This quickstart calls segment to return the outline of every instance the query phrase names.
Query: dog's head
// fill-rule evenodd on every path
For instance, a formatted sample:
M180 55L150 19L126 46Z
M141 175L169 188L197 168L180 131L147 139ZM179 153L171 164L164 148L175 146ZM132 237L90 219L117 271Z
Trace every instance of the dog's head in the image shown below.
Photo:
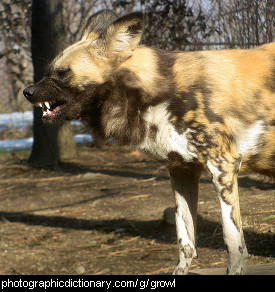
M134 50L139 44L141 38L143 26L143 16L141 12L132 13L121 18L117 18L116 14L109 10L104 10L92 16L88 22L80 40L67 48L61 54L60 53L48 67L44 78L40 81L24 89L23 93L28 100L36 106L42 107L43 113L43 120L49 122L54 122L66 120L80 119L87 108L93 101L97 94L100 87L110 81L112 77L112 73L121 63L130 58Z

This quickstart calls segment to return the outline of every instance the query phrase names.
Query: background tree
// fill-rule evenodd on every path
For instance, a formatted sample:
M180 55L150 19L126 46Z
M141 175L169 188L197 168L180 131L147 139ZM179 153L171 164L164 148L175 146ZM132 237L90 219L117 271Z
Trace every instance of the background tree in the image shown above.
M185 51L202 49L245 48L253 47L261 44L274 41L275 33L275 0L218 0L214 1L192 0L143 0L139 1L123 0L112 1L112 7L121 13L126 13L136 10L142 10L145 14L145 28L143 38L145 44L152 45L164 49L180 49Z
M146 0L138 1L140 5L137 5L136 1L118 0L113 2L113 7L119 11L129 12L134 10L141 9L145 15L145 24L143 36L143 43L163 49L170 50L193 50L198 48L198 44L215 32L211 28L206 21L206 18L200 6L188 5L191 1L181 0Z
M0 80L6 80L6 84L1 87L9 90L4 90L10 109L18 111L22 111L25 98L23 98L22 91L26 84L30 83L32 79L32 70L30 66L31 59L30 56L30 17L31 13L30 4L30 0L0 0L0 22L1 26L0 35L0 45L1 73ZM1 89L1 96L3 99L3 93Z
M67 46L65 31L63 20L63 9L61 0L33 0L32 9L32 22L31 29L32 35L31 48L34 71L34 82L36 82L43 78L47 66L53 59L59 53ZM74 156L76 149L70 125L68 122L61 123L54 125L46 125L41 121L42 113L41 108L34 107L34 124L33 128L34 134L34 141L29 163L38 167L57 164L60 161Z
M230 47L238 47L247 48L256 46L265 43L274 41L275 33L275 0L255 0L251 1L239 0L219 0L215 8L215 15L213 19L214 24L219 28L219 39L223 42L227 42Z

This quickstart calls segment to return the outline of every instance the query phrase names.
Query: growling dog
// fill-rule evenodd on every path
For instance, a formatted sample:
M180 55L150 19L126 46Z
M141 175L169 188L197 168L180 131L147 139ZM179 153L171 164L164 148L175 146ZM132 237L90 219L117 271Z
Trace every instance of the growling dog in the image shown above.
M167 165L176 202L176 221L179 255L179 261L175 269L174 274L187 274L193 257L196 256L195 237L199 180L202 170L206 169L210 172L221 206L224 238L229 254L228 274L243 274L247 252L241 224L237 178L240 168L271 176L275 175L275 43L266 44L252 50L231 50L188 52L168 52L140 45L143 27L143 14L138 12L118 18L111 10L104 10L91 17L80 40L63 51L49 66L44 79L37 83L26 88L23 93L32 104L42 107L44 121L50 123L66 120L78 119L86 123L92 131L93 135L106 139L111 138L122 145L132 145Z

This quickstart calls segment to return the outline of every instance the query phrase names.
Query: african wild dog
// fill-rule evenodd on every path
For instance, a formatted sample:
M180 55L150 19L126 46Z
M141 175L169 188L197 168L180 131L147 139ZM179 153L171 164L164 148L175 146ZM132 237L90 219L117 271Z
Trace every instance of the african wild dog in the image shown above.
M205 168L211 173L214 185L220 201L225 242L229 255L228 274L243 274L247 252L242 229L240 214L237 177L240 167L245 171L250 170L273 176L275 171L275 43L267 44L251 50L231 50L188 52L168 52L140 45L143 27L143 14L138 12L119 18L111 11L105 9L91 17L80 40L63 51L49 66L45 78L39 82L26 88L23 93L31 103L42 107L44 121L50 123L65 120L79 119L87 124L91 129L93 134L106 139L111 138L123 145L133 145L165 164L169 171L176 202L176 220L179 254L179 261L174 274L187 274L193 257L196 255L195 238L198 186L201 172Z

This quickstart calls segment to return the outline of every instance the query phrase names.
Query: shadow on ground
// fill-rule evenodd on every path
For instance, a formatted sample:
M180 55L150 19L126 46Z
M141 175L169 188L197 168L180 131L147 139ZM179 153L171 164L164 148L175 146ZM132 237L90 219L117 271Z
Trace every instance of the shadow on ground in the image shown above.
M97 220L92 218L88 220L72 218L64 216L49 216L28 214L27 212L0 212L0 219L30 225L37 225L51 227L55 227L67 229L84 230L94 230L105 233L115 232L117 230L123 230L123 233L134 237L138 236L149 239L154 239L161 242L171 243L171 238L174 242L176 238L174 226L169 226L161 220L145 221L127 220L123 219L109 220ZM199 215L198 216L198 227L197 234L198 240L197 244L199 248L205 248L220 249L224 247L221 237L222 228L221 225L216 222L208 220ZM274 250L274 245L272 249L272 241L274 244L274 234L267 234L257 233L253 231L246 230L244 233L248 248L249 254L275 257ZM214 234L220 234L218 241Z

